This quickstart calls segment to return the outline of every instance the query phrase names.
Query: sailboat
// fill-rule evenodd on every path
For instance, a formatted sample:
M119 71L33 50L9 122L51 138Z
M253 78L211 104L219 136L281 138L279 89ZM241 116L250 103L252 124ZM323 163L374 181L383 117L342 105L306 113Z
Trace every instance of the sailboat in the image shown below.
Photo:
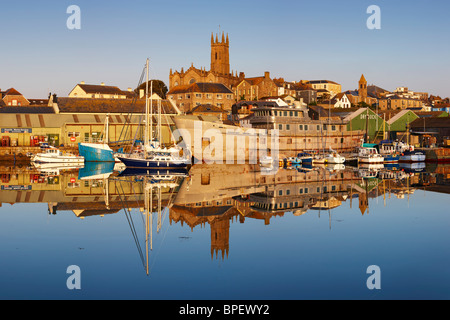
M117 158L124 163L127 168L147 168L145 169L154 168L185 168L190 162L188 157L177 154L178 149L174 147L168 149L160 147L161 140L155 143L153 140L152 126L150 126L149 119L151 120L148 102L148 89L149 59L146 60L146 76L147 80L146 85L146 113L144 145L142 149L128 154L117 155ZM161 139L161 120L159 120L158 125L159 139ZM161 115L161 111L159 107L158 112L159 117Z
M109 131L109 115L107 115L105 122L105 141L95 143L78 143L79 154L84 157L86 162L116 162L113 150L109 147L108 143Z

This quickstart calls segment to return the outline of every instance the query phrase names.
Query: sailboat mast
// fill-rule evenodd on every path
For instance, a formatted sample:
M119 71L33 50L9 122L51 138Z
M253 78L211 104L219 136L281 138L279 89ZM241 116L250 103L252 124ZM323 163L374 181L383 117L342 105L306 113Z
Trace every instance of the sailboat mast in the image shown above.
M152 103L153 99L152 100L153 93L153 89L152 91L153 85L153 80L150 84L150 145L153 141L153 115L152 110L153 112L153 105Z
M146 64L146 88L145 101L146 99L145 108L146 113L145 122L145 129L144 146L147 146L149 143L149 116L148 97L148 89L149 69L149 60L147 57Z
M162 143L161 128L161 101L159 98L158 103L158 140L161 146Z
M107 145L108 143L109 145L109 114L107 114L105 121L105 139L103 139Z

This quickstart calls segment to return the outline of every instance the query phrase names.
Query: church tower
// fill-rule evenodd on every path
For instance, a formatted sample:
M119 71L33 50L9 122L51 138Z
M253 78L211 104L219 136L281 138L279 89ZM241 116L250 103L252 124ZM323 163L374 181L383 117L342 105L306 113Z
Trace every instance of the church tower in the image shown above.
M219 42L217 33L215 40L212 32L211 37L211 67L210 71L221 74L230 74L229 51L229 44L228 33L226 36L226 40L223 32L222 34L222 38L220 42Z
M364 102L367 103L367 82L364 76L365 75L362 75L359 81L359 86L358 93L360 98L360 102Z

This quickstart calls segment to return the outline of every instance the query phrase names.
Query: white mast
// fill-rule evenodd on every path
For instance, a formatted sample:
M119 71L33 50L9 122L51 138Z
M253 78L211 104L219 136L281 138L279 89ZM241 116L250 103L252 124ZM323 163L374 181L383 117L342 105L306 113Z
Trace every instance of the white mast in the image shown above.
M148 145L149 143L149 121L148 94L148 88L149 68L149 60L147 57L146 64L146 93L145 97L146 101L145 107L146 111L146 115L145 119L146 125L145 123L144 145L145 149Z
M153 84L153 80L151 83L150 106L150 144L153 143L153 118L152 111L153 109L152 105L153 98L152 100L153 90L152 91ZM148 83L148 80L147 81Z

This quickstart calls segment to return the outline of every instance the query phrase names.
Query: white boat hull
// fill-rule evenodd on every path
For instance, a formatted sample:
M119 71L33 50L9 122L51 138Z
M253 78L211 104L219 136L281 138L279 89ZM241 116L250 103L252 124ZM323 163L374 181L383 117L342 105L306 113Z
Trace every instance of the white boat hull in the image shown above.
M328 157L330 158L325 158L326 162L326 163L335 164L344 164L345 162L345 158L343 157Z
M359 157L358 160L361 163L373 164L378 163L383 163L384 161L384 157Z
M76 156L61 156L55 157L49 156L45 154L37 154L32 158L32 162L41 163L61 163L80 164L84 164L84 157Z

